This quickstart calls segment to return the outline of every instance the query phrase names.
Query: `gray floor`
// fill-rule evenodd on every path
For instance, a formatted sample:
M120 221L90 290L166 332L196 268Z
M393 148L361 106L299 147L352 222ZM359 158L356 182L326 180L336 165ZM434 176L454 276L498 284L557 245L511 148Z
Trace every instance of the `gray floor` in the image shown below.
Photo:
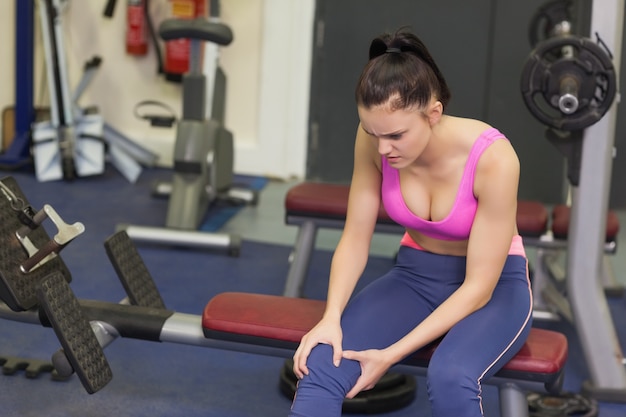
M284 203L286 192L298 181L270 181L260 195L259 205L244 208L232 219L227 223L221 231L240 234L241 238L262 242L291 245L296 241L297 227L285 225L284 218ZM399 243L399 235L376 234L373 239L370 254L384 256L394 256ZM608 256L615 280L619 284L626 285L626 253L620 250L619 246L616 254ZM316 248L333 250L340 237L340 231L320 229L317 234ZM617 213L621 224L626 224L626 210L618 210ZM622 227L619 234L618 242L626 242L626 228ZM534 251L531 247L526 249L532 264Z

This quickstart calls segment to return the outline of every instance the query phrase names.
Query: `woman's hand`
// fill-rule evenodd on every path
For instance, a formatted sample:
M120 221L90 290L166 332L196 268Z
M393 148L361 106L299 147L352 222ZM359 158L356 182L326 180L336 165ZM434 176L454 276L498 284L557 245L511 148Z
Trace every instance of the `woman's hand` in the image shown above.
M352 398L362 391L372 389L375 385L389 369L392 364L382 350L370 349L371 350L357 351L347 350L343 352L343 358L358 361L361 367L361 375L351 390L346 394L346 398Z
M312 329L303 337L293 357L294 363L293 370L298 379L302 379L304 375L308 375L308 369L306 365L307 359L312 349L317 345L321 343L331 345L333 349L333 362L335 366L339 366L342 356L342 331L338 320L326 319L324 318Z

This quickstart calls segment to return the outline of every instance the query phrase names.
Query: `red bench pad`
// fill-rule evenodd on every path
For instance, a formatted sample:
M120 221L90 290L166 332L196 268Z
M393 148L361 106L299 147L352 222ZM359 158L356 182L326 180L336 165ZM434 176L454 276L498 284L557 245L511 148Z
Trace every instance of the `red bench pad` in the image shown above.
M547 208L540 202L529 200L520 200L517 204L516 223L517 221L518 232L523 236L527 236L538 237L544 234L547 230L549 215Z
M268 295L230 292L220 294L211 299L204 309L202 320L203 329L207 337L217 337L228 340L280 346L272 341L287 342L283 347L289 347L295 350L303 335L321 319L325 305L324 301ZM520 351L497 375L514 373L517 379L538 380L532 376L538 374L549 376L560 374L567 358L568 343L565 335L552 331L533 328L525 344ZM407 362L416 365L426 365L436 347L435 343L412 356Z
M554 206L552 213L552 231L555 237L561 239L567 239L570 219L571 208L566 205L562 204ZM614 211L610 210L607 214L606 235L606 241L608 242L616 240L617 235L619 231L619 219L617 215Z
M325 306L325 301L247 293L228 292L219 294L211 299L207 304L203 312L202 323L203 329L227 333L281 340L286 342L299 343L303 335L315 325L321 319Z
M349 191L349 185L309 182L304 182L290 188L285 197L285 207L287 215L292 215L338 219L345 219L347 211ZM537 237L546 232L549 214L544 205L536 201L518 201L517 224L521 235ZM381 204L378 217L379 222L388 223L396 223L388 216Z
M341 219L345 219L347 211L349 192L349 185L344 185L327 183L303 182L289 189L285 198L285 209L288 214L301 215L309 217L321 217ZM378 219L382 222L395 223L388 215L381 204L379 211Z

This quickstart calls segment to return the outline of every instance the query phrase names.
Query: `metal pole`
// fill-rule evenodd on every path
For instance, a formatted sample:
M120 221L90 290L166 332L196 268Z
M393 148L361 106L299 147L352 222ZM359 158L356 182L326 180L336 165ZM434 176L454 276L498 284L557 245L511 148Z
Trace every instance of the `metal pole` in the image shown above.
M31 125L35 118L35 111L33 102L34 92L33 82L34 54L34 0L15 0L15 131L11 145L0 158L0 164L16 165L30 158L30 135Z
M617 114L619 95L610 110L600 121L586 129L584 133L580 181L579 187L573 193L572 215L569 228L567 289L575 320L575 324L591 377L587 387L594 398L609 401L626 401L626 371L623 364L623 356L604 292L601 277L606 226ZM618 81L623 24L624 0L604 0L593 2L591 22L590 37L595 38L597 33L612 53Z

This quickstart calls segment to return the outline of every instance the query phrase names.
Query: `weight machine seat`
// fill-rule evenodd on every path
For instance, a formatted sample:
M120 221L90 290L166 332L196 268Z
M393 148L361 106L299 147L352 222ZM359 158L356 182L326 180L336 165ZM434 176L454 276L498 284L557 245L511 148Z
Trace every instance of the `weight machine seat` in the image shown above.
M249 344L295 350L304 334L314 326L321 319L325 306L325 301L290 297L247 293L227 292L213 297L206 305L202 318L203 333L207 338ZM567 338L563 334L554 331L532 328L528 339L517 355L502 368L495 376L503 385L527 382L541 384L547 392L556 393L561 389L562 376L568 352ZM422 374L437 346L436 342L405 359L402 364L410 368L422 368ZM414 370L419 373L419 369Z
M346 217L349 191L349 185L344 185L314 182L303 182L289 189L285 197L286 224L300 224L306 219L335 220L342 220L338 227L342 227ZM545 233L547 229L549 214L544 205L537 201L518 201L517 216L517 223L520 235L530 237L538 237ZM381 203L378 216L378 226L388 226L387 231L395 228L398 233L402 233L404 229L390 218Z
M567 239L570 219L571 208L565 204L555 205L552 211L552 222L551 227L554 237L558 239ZM616 241L620 226L618 216L613 210L609 210L607 214L606 231L606 242L612 242Z
M349 190L349 186L345 185L315 182L303 182L289 189L286 195L285 201L285 205L287 216L320 217L345 221L347 210ZM399 229L402 227L396 224L388 215L381 204L378 216L378 221L382 223L387 223L393 225L397 225Z

